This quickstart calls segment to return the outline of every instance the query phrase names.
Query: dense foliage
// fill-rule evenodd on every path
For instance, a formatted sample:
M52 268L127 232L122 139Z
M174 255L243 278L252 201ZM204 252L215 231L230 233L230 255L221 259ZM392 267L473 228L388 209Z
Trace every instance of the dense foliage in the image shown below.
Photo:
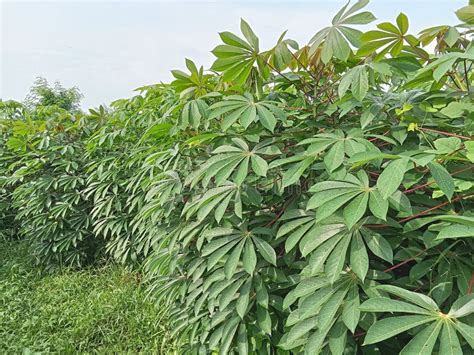
M4 199L12 198L21 234L31 240L32 249L42 265L72 264L81 266L103 255L144 268L152 296L172 307L175 339L182 339L190 353L334 353L468 353L474 346L473 256L474 216L472 211L474 191L474 133L472 14L473 4L456 12L463 23L457 26L442 25L423 30L417 37L409 32L409 19L401 12L393 23L378 23L376 29L364 33L352 27L375 21L374 15L364 10L367 0L345 5L328 26L315 34L304 47L282 34L274 48L261 51L258 38L246 22L241 22L242 37L228 32L219 33L223 43L211 52L218 58L208 71L186 59L187 71L174 70L174 82L139 88L139 95L81 115L58 109L33 114L11 102L3 103L2 187Z

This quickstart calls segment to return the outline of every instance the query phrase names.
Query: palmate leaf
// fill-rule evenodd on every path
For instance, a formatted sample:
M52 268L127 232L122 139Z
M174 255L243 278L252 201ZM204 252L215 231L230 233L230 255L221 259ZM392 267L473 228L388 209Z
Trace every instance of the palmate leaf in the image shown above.
M286 236L285 247L287 252L291 251L299 242L302 255L306 256L326 240L340 232L344 229L344 225L339 223L324 225L318 225L314 218L314 214L308 213L301 210L290 210L282 216L281 221L290 221L282 224L277 233L276 238L281 238ZM322 237L318 239L313 238L312 235L322 235Z
M248 93L243 96L233 95L225 97L225 99L212 105L209 109L210 110L209 119L212 119L224 115L222 126L223 130L226 130L238 121L241 127L246 129L254 122L259 121L261 125L270 131L273 132L278 121L285 122L286 118L286 114L272 101L254 101L254 97Z
M420 325L433 321L437 318L435 316L419 315L414 316L406 316L394 317L386 318L376 322L375 324L370 327L365 338L364 345L376 343L389 338Z
M247 176L249 169L249 164L258 176L266 176L268 168L268 164L262 156L274 155L280 153L279 149L273 145L271 140L261 142L256 144L252 150L242 138L232 138L231 140L234 145L223 145L219 147L212 152L214 155L210 158L196 170L186 177L185 184L193 187L201 180L204 187L208 186L212 179L217 186L226 184L228 179L234 182L237 186L241 185Z
M266 65L263 57L259 52L259 43L258 39L248 24L242 18L240 27L245 39L245 40L229 32L222 32L218 34L225 44L215 47L211 52L218 58L213 64L211 69L222 73L222 80L226 82L232 82L237 85L243 84L249 77L256 63L259 70L260 75L264 78L268 77L269 71Z
M363 137L362 131L355 129L346 133L338 129L331 133L323 133L315 135L314 137L305 139L298 143L298 145L309 145L304 155L307 157L315 157L324 152L324 163L329 173L334 171L342 165L346 156L350 158L355 155L366 151L380 153L380 150L370 142Z
M400 13L396 20L397 26L388 22L381 23L377 25L379 30L374 30L364 33L360 38L362 44L357 53L360 56L364 56L372 54L378 49L383 48L377 55L376 58L383 58L389 51L393 58L394 57L398 56L403 49L405 44L411 46L415 46L418 44L418 40L412 35L407 35L408 27L408 20L405 14Z
M242 211L240 192L240 189L235 184L227 183L220 187L214 188L207 191L203 194L196 197L192 200L187 202L182 211L182 215L185 215L187 220L196 214L198 221L202 221L212 212L214 212L214 216L217 222L220 222L232 198L234 199L234 213L242 219L241 209Z
M282 182L282 186L285 187L298 183L301 177L316 161L320 155L325 154L324 158L324 162L328 171L332 172L342 165L346 156L352 156L356 154L367 150L374 151L379 151L374 145L365 139L361 138L360 131L351 132L346 136L340 130L336 130L334 134L319 134L311 138L306 139L298 143L298 145L309 145L305 151L300 151L289 157L274 160L269 164L269 169L273 169L282 166L288 166L287 170L283 172Z
M439 82L452 68L458 62L464 60L470 61L474 60L474 47L471 46L469 49L464 52L455 52L447 53L442 55L436 60L424 67L418 70L416 77L412 80L416 80L422 77L426 74L432 73L432 77L435 81ZM461 112L463 111L462 107L463 103L455 102L453 106L454 107L443 109L449 117L457 111L461 108ZM466 102L465 105L467 105L466 110L470 107L472 108L472 104ZM456 110L455 106L459 106Z
M350 87L351 91L353 95L357 100L362 101L367 94L369 86L368 79L368 75L367 70L365 65L360 65L350 69L342 78L339 85L338 90L338 95L342 98Z
M208 106L205 101L200 99L195 99L197 100L192 100L188 102L184 105L179 118L178 123L179 128L184 129L191 127L197 129L206 118L207 120L207 110Z
M171 72L175 79L171 84L180 94L180 98L188 97L192 97L197 98L202 96L206 94L211 88L209 80L212 76L211 74L204 74L204 70L202 66L198 69L193 61L186 59L186 66L189 70L190 74L185 73L179 70L172 70Z
M321 221L330 216L346 204L343 213L345 222L348 228L352 228L364 215L368 206L375 216L385 219L388 208L388 202L380 197L379 188L372 188L368 186L369 181L365 172L359 171L357 177L347 174L345 180L337 181L326 181L313 185L308 191L314 193L308 202L307 209L316 209L316 221Z
M332 26L327 27L316 33L310 41L310 52L315 53L318 48L322 43L321 58L324 63L328 63L333 55L338 59L345 61L348 59L351 52L350 44L357 47L359 44L359 37L363 33L348 26L353 25L360 25L367 24L376 19L369 11L357 12L368 4L368 0L360 0L347 9L349 2L336 14L332 21Z
M379 257L392 263L392 249L389 243L380 235L362 227L355 231L350 231L338 220L329 221L325 224L316 222L313 214L295 210L291 210L281 217L284 222L277 232L277 238L285 238L285 249L289 252L298 245L302 256L307 258L308 264L301 272L307 276L314 276L323 271L328 275L328 280L332 283L338 279L346 261L346 254L349 249L349 264L352 270L362 281L368 272L369 262L367 248Z
M285 349L294 349L302 346L302 341L306 344L305 348L306 354L321 350L327 344L333 352L337 349L346 349L346 335L348 330L354 331L359 319L359 293L358 286L347 277L341 279L331 286L323 276L315 278L303 279L294 291L294 294L289 294L283 303L289 305L299 299L298 305L293 311L286 324L292 328L281 338L280 346Z
M284 39L287 31L284 31L278 40L274 48L267 52L268 62L270 66L280 71L284 70L290 66L294 66L295 61L292 53L289 47L295 50L299 49L296 41L289 39Z
M251 232L235 230L226 228L215 228L207 231L204 237L212 236L212 240L203 246L202 251L202 257L208 257L208 269L212 269L216 265L223 259L225 259L224 270L225 274L228 280L234 275L237 268L240 264L247 273L251 275L254 273L257 262L257 253L266 261L272 265L276 265L276 254L272 246L266 241Z
M302 255L307 257L308 265L303 269L302 274L309 276L314 276L324 271L327 276L330 283L335 282L340 276L347 259L346 254L349 249L349 264L352 270L361 280L365 279L369 266L369 261L366 244L377 252L380 252L372 245L367 243L369 233L364 232L363 234L358 231L353 233L349 232L342 224L332 224L322 225L311 222L305 222L304 217L299 220L294 220L282 226L279 232L280 237L286 235L293 227L294 231L288 235L287 244L290 239L292 247L298 242L289 238L299 239L304 235L300 242L300 250ZM386 255L379 253L378 254L391 260L391 249L388 244Z
M457 300L452 306L449 314L443 314L435 302L427 296L390 285L376 287L377 289L388 292L403 299L404 301L395 300L384 297L370 298L359 307L364 312L398 312L418 315L411 315L385 318L376 322L370 327L364 340L364 344L371 344L379 342L426 323L430 323L413 338L402 350L402 354L424 353L431 354L441 331L440 348L450 353L459 353L461 347L456 333L456 329L468 330L468 326L457 320L474 312L474 295L467 295ZM468 336L460 330L461 335L472 345Z
M404 176L408 168L408 160L404 158L400 158L390 162L380 175L377 181L377 187L383 199L385 200L393 194L398 188L401 184Z

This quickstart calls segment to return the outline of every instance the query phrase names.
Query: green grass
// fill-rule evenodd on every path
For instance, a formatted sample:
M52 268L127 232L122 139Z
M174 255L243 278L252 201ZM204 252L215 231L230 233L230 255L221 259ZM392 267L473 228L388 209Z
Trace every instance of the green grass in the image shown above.
M166 313L145 299L145 292L138 284L136 275L118 266L108 266L103 268L80 271L66 271L42 276L28 261L28 249L25 242L9 241L0 244L0 353L44 352L49 353L71 353L75 352L102 353L117 352L170 353L174 345L168 336Z

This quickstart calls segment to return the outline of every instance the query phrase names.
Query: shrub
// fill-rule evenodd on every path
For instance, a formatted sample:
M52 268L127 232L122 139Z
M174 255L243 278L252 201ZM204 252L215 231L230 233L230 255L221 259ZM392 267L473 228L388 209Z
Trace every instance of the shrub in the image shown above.
M93 205L82 196L86 179L84 166L85 138L98 123L85 118L80 114L74 115L55 106L48 106L32 111L23 109L17 119L9 122L10 134L6 142L10 155L6 155L7 164L2 165L5 175L2 184L6 197L16 211L16 220L20 223L17 233L31 240L32 253L42 265L51 266L60 264L81 266L93 260L100 252L100 240L93 238L90 214Z
M363 34L351 26L372 22L374 15L362 10L365 0L343 8L328 27L317 33L307 46L300 46L282 35L274 48L261 52L258 39L245 20L241 22L243 38L228 32L219 33L223 43L215 48L214 78L206 75L190 61L185 62L190 74L175 70L173 86L179 93L183 108L171 116L180 132L179 161L174 155L163 162L163 186L180 186L179 194L157 196L162 205L172 200L175 210L157 210L153 222L161 227L160 245L144 263L150 275L157 275L152 288L157 296L176 300L177 334L187 334L191 352L273 353L277 349L298 353L389 352L467 352L474 344L471 337L472 287L472 212L472 153L473 111L471 86L473 53L470 28L442 26L422 31L419 37L410 34L407 16L399 14L395 24L383 23ZM435 53L428 53L426 47L434 43Z

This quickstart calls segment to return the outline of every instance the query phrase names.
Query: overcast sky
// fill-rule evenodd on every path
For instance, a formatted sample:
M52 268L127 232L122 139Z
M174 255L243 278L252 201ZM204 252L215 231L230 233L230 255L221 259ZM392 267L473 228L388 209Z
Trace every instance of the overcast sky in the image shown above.
M287 37L297 40L301 44L306 44L313 34L329 23L336 11L344 4L344 0L230 1L114 1L0 1L0 67L0 98L22 100L37 76L42 76L51 81L59 80L64 86L78 86L84 95L83 108L92 107L120 98L129 97L138 86L171 80L170 69L184 69L184 58L189 58L208 69L214 59L210 51L220 42L218 32L227 30L238 34L240 17L246 19L260 38L262 50L271 47L284 30L288 30ZM424 28L442 24L456 24L455 10L467 4L467 0L372 0L368 7L379 21L392 21L400 11L408 15L412 34Z

